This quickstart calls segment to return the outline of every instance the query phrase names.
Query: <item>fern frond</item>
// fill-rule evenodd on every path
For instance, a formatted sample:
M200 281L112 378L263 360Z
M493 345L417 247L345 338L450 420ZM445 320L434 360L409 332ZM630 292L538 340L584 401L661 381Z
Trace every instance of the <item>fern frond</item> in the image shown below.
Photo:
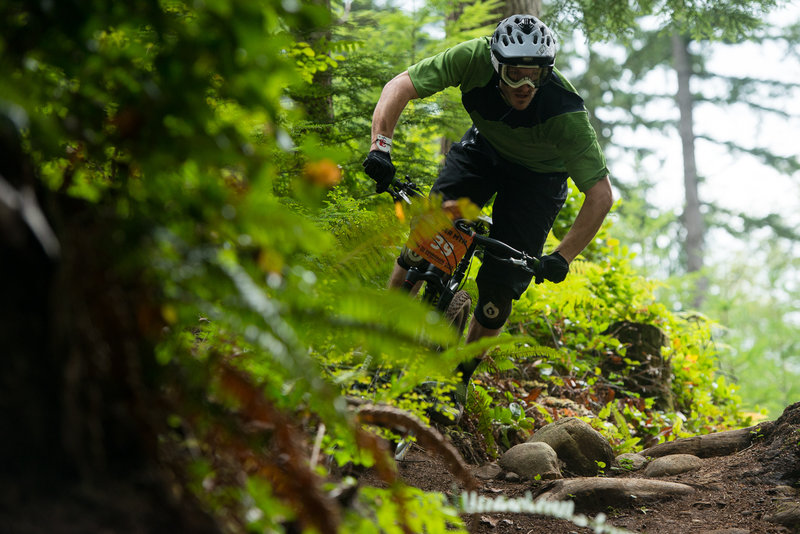
M541 345L530 346L529 344L521 347L516 347L511 355L518 361L523 361L536 359L557 360L561 358L561 353L556 349Z
M599 514L594 518L590 518L582 514L575 514L575 503L571 501L552 501L539 498L535 500L529 492L523 497L509 499L503 496L495 498L483 496L473 492L466 492L461 495L460 502L462 513L473 514L506 513L521 513L534 514L567 520L577 525L593 528L595 532L605 532L611 534L633 534L632 532L606 523L604 514Z
M284 499L288 500L299 509L298 517L302 522L316 527L322 534L336 534L341 514L338 504L322 490L322 480L309 466L306 458L304 436L263 394L259 388L243 373L225 364L220 364L219 373L221 389L236 400L242 418L253 427L262 428L266 425L275 429L273 439L280 454L265 454L247 443L237 426L225 425L234 450L240 451L242 463L251 466L252 473L271 481ZM283 458L279 465L277 458Z
M366 405L358 409L357 418L362 423L380 426L402 433L412 432L415 436L418 443L428 449L438 453L442 458L452 473L469 489L476 489L478 486L477 482L470 472L461 456L452 444L437 430L424 424L421 420L412 414L394 407L386 405Z
M300 297L292 306L293 310L292 317L299 322L298 327L305 333L304 341L312 345L321 346L329 341L331 332L336 332L335 343L341 347L360 347L377 358L390 354L394 364L400 367L412 362L421 366L429 373L439 374L457 365L456 357L443 354L432 357L441 347L454 346L458 338L441 316L424 304L399 291L376 290L367 288L349 288L334 282L327 284L314 300Z
M472 392L468 397L466 406L468 413L477 415L476 429L478 433L484 440L486 444L486 450L489 455L496 456L496 443L494 438L492 425L493 421L491 414L494 401L487 391L482 387L477 384L473 383Z

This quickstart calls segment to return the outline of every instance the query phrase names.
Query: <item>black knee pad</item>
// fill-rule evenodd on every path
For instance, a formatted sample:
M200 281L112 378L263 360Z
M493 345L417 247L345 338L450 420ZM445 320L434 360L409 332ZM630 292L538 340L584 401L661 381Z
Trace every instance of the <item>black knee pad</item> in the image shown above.
M401 267L407 270L413 267L424 267L428 262L413 251L405 246L403 246L400 256L397 259L397 264Z
M480 325L486 328L493 329L499 329L504 325L510 314L513 300L512 290L498 285L482 283L478 283L479 296L474 313L475 318Z

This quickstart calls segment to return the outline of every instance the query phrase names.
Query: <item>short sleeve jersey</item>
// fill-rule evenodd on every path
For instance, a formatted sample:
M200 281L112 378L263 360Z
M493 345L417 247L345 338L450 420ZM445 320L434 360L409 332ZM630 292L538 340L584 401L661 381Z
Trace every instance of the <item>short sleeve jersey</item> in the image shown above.
M478 130L503 158L537 172L546 173L567 172L581 191L586 191L608 174L606 162L582 99L568 80L555 68L550 81L538 89L530 105L524 110L514 110L505 100L499 90L499 76L491 65L490 37L483 37L462 43L417 63L407 70L419 97L426 97L451 86L460 88L464 106Z

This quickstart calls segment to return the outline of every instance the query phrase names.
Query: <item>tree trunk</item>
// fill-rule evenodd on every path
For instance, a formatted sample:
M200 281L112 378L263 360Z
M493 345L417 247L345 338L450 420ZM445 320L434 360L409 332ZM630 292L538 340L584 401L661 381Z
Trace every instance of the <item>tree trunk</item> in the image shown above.
M333 105L332 90L332 69L328 68L327 70L316 72L309 87L304 88L304 93L295 97L300 101L307 113L308 120L314 123L323 137L329 136L335 117ZM298 41L305 41L317 50L316 44L322 41L331 42L332 38L332 32L330 26L322 28L314 28L300 29ZM331 10L330 0L313 0L313 3L323 7L329 14Z
M542 4L541 0L506 0L502 6L502 19L517 14L529 14L540 18Z
M685 203L682 220L686 233L684 245L687 273L698 273L702 270L704 259L704 237L705 231L698 190L699 179L696 166L693 126L693 97L691 92L690 83L692 73L690 56L688 50L689 40L676 32L672 37L673 58L678 80L678 89L676 97L680 115L679 132L682 144L684 177ZM693 303L694 307L700 307L704 299L708 281L702 276L697 281Z
M36 182L17 135L0 125L0 235L0 352L4 369L0 376L0 437L0 456L5 464L0 474L0 521L4 532L156 532L217 532L215 525L203 512L171 496L176 481L159 458L157 430L166 418L158 399L160 389L152 342L160 328L151 320L153 307L147 308L149 290L135 276L123 278L115 275L115 241L119 233L104 214L113 214L115 209L91 204L42 189L37 192L40 203L32 197ZM46 206L60 244L60 255L49 253L16 199L25 194L28 210Z

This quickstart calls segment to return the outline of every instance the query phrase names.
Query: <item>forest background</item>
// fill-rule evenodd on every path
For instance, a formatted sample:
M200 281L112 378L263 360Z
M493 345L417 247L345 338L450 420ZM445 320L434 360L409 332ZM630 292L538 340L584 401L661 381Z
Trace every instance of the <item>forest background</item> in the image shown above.
M797 161L792 140L800 127L796 77L800 72L799 56L790 44L799 15L797 6L789 2L763 14L763 26L738 35L719 33L711 39L691 39L687 49L691 57L691 151L683 145L675 54L656 16L641 17L637 30L618 39L590 41L581 27L557 22L569 17L555 14L554 26L566 40L560 47L559 66L584 94L610 160L621 206L611 218L615 227L609 232L636 253L634 263L646 277L666 282L656 293L675 311L695 310L715 321L721 372L739 385L745 407L754 411L761 409L776 417L797 396L796 377L799 371L795 335L797 322L796 291L798 206ZM425 23L427 11L422 2L401 2L401 7L435 39L433 52L445 34L443 23ZM692 251L686 241L692 234L704 236L697 252L704 259L689 261ZM543 7L534 1L532 11ZM692 220L692 203L698 215Z
M8 363L2 386L4 456L17 459L10 468L15 495L77 480L169 488L170 497L197 507L227 529L279 529L294 518L307 519L325 533L340 524L370 532L375 521L390 531L395 519L459 524L443 497L396 486L358 489L359 506L340 506L330 494L347 489L340 470L353 463L379 467L391 479L380 444L359 425L345 399L354 394L425 416L430 400L414 394L415 384L434 376L446 387L455 363L485 349L492 349L467 410L472 433L490 457L559 413L537 401L538 396L575 399L595 413L592 421L619 453L673 438L747 425L757 409L773 418L800 393L797 177L797 24L789 5L773 1L696 3L644 2L599 7L569 0L527 4L557 31L561 44L557 63L584 96L607 156L620 203L564 284L533 286L519 302L502 338L465 347L418 302L382 289L411 215L397 210L361 171L373 108L384 83L409 65L458 41L487 34L510 4L422 2L412 5L226 1L195 3L141 0L112 6L102 2L5 2L0 9L2 156L0 171L0 277L5 295L0 342ZM429 187L447 146L469 126L454 90L409 105L397 130L393 155L399 170ZM636 360L609 327L623 322L657 327L665 336L657 369ZM582 200L574 190L548 241L551 247L564 233ZM731 54L735 70L714 73L716 57ZM743 190L748 204L728 203L723 188ZM178 507L180 521L202 520ZM663 381L641 383L653 370ZM738 121L724 128L719 112Z

